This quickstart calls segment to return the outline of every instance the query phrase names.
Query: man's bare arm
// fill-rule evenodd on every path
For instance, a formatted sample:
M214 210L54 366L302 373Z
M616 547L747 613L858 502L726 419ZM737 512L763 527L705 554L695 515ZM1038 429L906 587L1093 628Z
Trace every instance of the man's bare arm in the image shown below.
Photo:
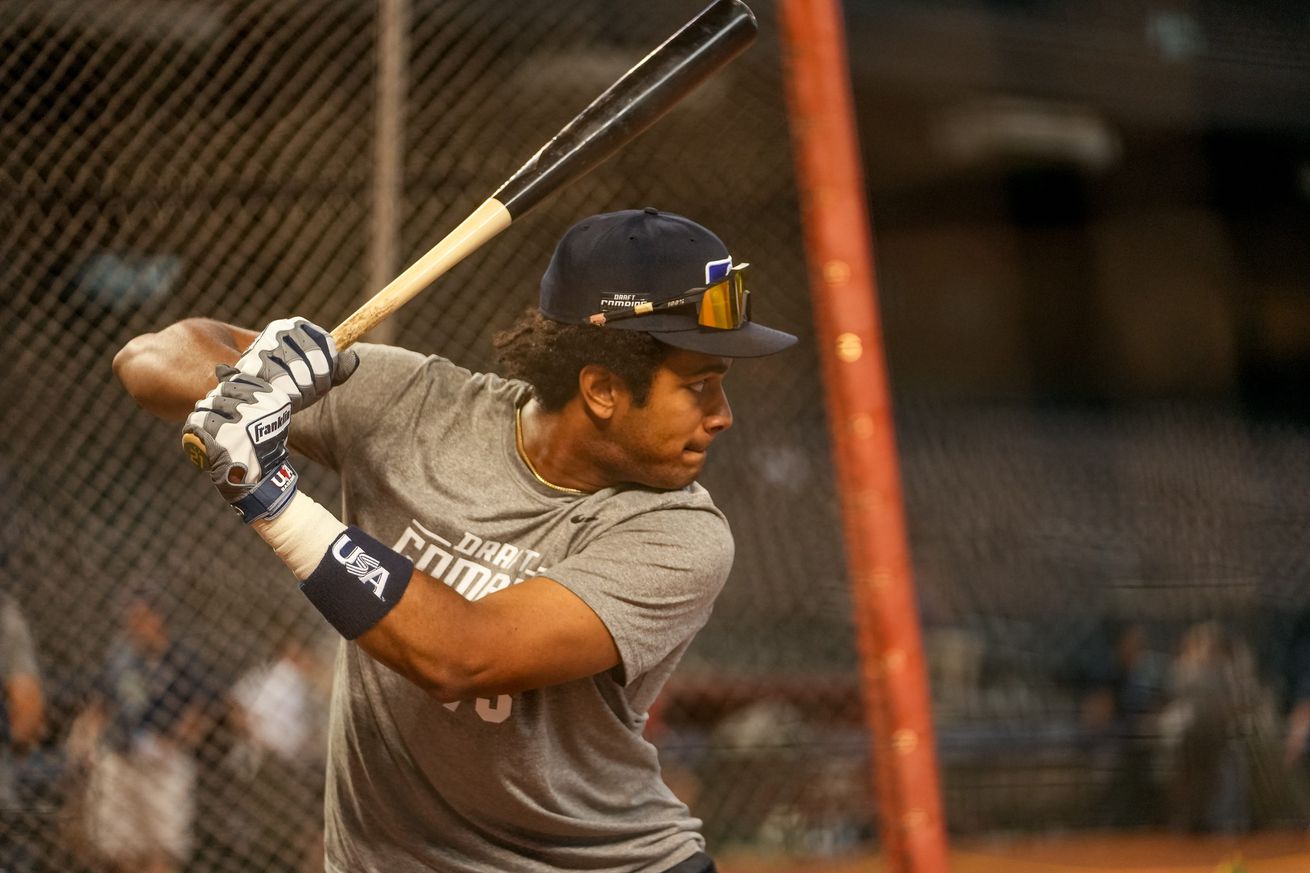
M302 591L336 629L373 657L443 702L507 694L562 683L607 671L620 664L620 652L605 623L580 596L548 577L537 576L472 602L439 579L415 568L406 558L356 528L350 528L302 492L297 492L276 518L255 520L252 525L302 583ZM247 430L238 427L232 431L239 439Z
M143 408L164 420L182 422L194 406L216 384L215 367L219 363L233 364L256 336L254 332L210 319L192 318L177 322L158 332L138 336L125 345L112 360L114 373L130 394Z
M355 641L367 653L444 702L515 693L598 674L619 665L619 650L604 623L579 597L559 583L544 577L533 578L477 601L468 601L437 579L415 570L402 600L378 623Z

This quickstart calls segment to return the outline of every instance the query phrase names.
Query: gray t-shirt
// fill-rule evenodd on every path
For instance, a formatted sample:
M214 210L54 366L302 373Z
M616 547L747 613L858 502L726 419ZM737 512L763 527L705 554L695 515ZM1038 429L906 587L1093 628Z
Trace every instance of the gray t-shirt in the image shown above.
M22 676L38 677L34 642L29 627L17 603L9 595L0 594L0 698L0 717L6 721L0 727L0 808L7 808L16 804L13 767L10 744L8 701L8 685L14 678Z
M353 377L293 420L293 446L341 473L347 519L415 561L416 566L475 602L532 576L546 576L566 586L596 612L616 642L622 665L604 674L514 695L443 704L348 643L339 650L330 723L326 813L327 860L331 873L446 871L660 871L703 849L699 822L662 782L656 751L642 736L649 708L697 631L704 625L731 566L733 545L727 522L698 484L671 493L630 486L579 496L555 491L535 481L515 451L515 408L529 397L526 384L464 370L443 359L383 346L361 345L361 365Z

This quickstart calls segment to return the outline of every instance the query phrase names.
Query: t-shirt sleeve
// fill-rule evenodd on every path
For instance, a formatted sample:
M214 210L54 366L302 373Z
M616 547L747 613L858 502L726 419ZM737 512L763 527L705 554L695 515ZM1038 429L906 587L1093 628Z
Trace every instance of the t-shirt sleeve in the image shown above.
M624 684L629 684L663 660L704 626L732 565L734 545L726 520L712 508L679 507L650 511L624 520L543 573L578 595L603 621L617 645L622 663Z
M446 381L453 388L467 379L468 372L443 359L391 346L362 343L354 346L360 357L360 365L348 380L330 390L320 402L296 414L293 418L290 444L294 450L334 470L340 471L343 460L351 456L353 448L387 420L390 413L398 408L402 400L413 401L412 392L441 391Z

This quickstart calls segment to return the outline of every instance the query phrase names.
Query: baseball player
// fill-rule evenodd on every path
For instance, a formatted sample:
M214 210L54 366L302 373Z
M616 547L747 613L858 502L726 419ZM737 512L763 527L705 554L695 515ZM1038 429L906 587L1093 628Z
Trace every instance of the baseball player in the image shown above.
M259 335L216 322L191 319L133 340L115 357L115 371L139 403L203 441L216 489L289 566L305 595L348 642L339 649L330 722L325 854L330 873L449 871L713 871L697 821L661 780L656 750L642 737L648 709L707 616L732 564L733 543L727 522L696 480L712 442L733 423L723 385L734 358L768 355L792 345L796 337L752 322L743 270L714 233L686 218L648 208L587 217L563 235L541 281L539 306L494 339L505 377L471 373L439 357L368 343L339 354L326 331L298 318L271 323ZM298 452L341 473L343 520L299 490L287 439Z

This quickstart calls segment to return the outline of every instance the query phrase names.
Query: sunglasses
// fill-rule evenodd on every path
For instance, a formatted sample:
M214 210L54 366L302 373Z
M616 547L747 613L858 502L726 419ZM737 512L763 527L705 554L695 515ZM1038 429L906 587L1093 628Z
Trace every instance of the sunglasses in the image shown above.
M743 270L750 264L743 263L732 267L724 279L712 285L690 289L675 299L656 303L642 303L631 308L609 313L597 313L587 318L587 323L602 326L610 322L695 305L697 312L697 321L700 326L716 329L729 330L737 329L750 320L749 303L749 292L745 286Z

